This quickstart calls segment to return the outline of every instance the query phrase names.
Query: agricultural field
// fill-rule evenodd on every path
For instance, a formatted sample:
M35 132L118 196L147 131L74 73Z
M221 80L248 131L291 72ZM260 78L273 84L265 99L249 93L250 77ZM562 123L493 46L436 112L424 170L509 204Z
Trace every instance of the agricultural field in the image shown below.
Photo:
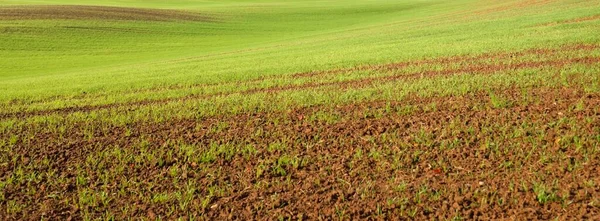
M553 219L600 220L600 0L408 0L404 1L300 0L0 0L0 220L372 220Z

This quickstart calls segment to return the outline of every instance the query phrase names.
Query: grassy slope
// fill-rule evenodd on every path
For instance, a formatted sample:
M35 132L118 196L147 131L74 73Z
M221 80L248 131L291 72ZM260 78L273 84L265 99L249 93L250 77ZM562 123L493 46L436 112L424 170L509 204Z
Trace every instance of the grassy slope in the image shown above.
M163 8L180 8L199 11L219 18L220 22L152 22L144 21L36 20L0 21L0 49L0 67L0 99L4 101L18 99L41 99L52 96L109 91L117 92L134 88L154 87L158 85L189 84L228 81L322 69L354 66L358 64L383 63L426 57L558 45L569 42L598 42L598 20L572 24L539 27L535 25L597 14L598 3L563 1L525 7L515 7L513 2L487 4L464 1L415 1L399 3L389 3L385 1L372 1L365 3L334 1L316 4L310 1L281 2L271 1L229 1L225 2L195 1L170 1L168 5L155 1L89 1L84 4L93 4ZM43 1L44 4L71 4L76 2L64 1ZM42 4L38 1L18 1L19 4ZM107 31L99 27L115 27L123 29ZM15 1L0 1L0 4L15 4ZM511 8L511 10L492 10L495 8ZM130 32L124 29L133 29L143 33ZM66 28L74 26L87 28Z
M202 216L210 220L222 215L233 215L233 219L303 216L313 219L372 217L392 219L397 216L426 220L436 217L475 219L518 217L547 220L556 217L584 220L599 214L600 122L600 46L597 34L599 21L597 1L413 1L395 4L384 1L354 2L182 1L88 1L84 4L195 10L216 17L220 22L170 22L87 20L0 20L0 218L63 219L154 217L169 219ZM83 4L76 1L0 1L1 4Z

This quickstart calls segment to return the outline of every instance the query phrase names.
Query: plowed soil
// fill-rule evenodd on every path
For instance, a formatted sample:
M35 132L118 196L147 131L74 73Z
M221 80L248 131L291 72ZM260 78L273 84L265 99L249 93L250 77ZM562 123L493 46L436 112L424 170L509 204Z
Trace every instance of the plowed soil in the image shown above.
M206 99L237 94L275 93L284 91L303 90L331 86L336 86L354 88L366 87L378 82L405 81L427 78L431 78L460 75L486 75L507 72L516 72L522 70L551 68L558 70L575 65L596 65L600 63L600 57L587 55L600 50L600 46L592 44L572 44L556 48L539 48L513 52L488 53L480 55L456 56L380 65L361 66L352 68L298 73L288 76L256 79L248 81L208 85L204 84L188 86L184 88L178 87L151 89L151 92L186 89L201 87L217 87L230 84L238 86L251 85L259 85L269 80L293 78L297 79L304 78L317 81L323 77L350 73L358 71L364 71L390 73L382 76L367 77L353 80L326 82L314 82L310 81L300 84L295 84L265 87L254 87L249 89L209 94L196 94L183 97L178 97L122 103L117 103L97 105L73 106L60 108L31 111L23 110L12 112L0 113L0 119L13 118L25 118L35 116L57 114L66 114L114 108L130 108L190 100ZM145 91L134 91L131 93L139 93Z
M0 60L6 70L0 65L0 101L0 220L379 220L600 220L600 39L593 32L600 18L600 1L571 1L539 0L470 2L441 1L387 2L382 0L354 2L329 1L319 6L306 1L281 2L275 1L150 1L116 0L105 4L176 8L182 10L76 5L19 5L27 2L1 1L0 14Z
M0 7L0 20L13 20L34 19L38 20L51 19L106 20L129 20L152 21L173 21L177 20L190 21L211 21L210 16L177 10L152 9L116 7L102 6L64 5L39 5L37 6L24 6Z
M542 26L549 26L565 24L572 24L584 22L599 20L600 19L600 15L592 15L594 16L589 16L572 19L560 21L558 22L549 23L541 25Z
M15 176L16 171L27 174L33 171L50 177L34 178L22 185L8 184L3 187L4 207L8 201L28 206L17 215L8 218L28 217L33 218L80 219L82 210L98 215L109 211L120 219L133 216L173 218L200 215L214 218L267 219L280 217L312 219L404 218L426 219L460 217L470 219L513 218L538 219L564 218L583 219L600 219L599 183L600 95L584 93L582 89L552 88L512 88L492 94L481 92L460 96L425 98L414 96L401 103L377 102L360 103L329 108L315 107L292 110L282 113L256 113L196 120L179 120L159 124L147 123L111 128L104 134L99 129L92 139L83 139L87 125L75 125L67 137L34 125L13 134L34 134L29 140L15 143L10 153L2 153L3 164L0 168L0 177L5 180ZM77 199L98 193L107 201L72 205ZM186 145L207 147L193 152L182 147ZM499 107L492 101L499 98L506 101L506 106ZM315 118L321 112L335 119ZM164 193L169 196L164 201L155 193ZM7 217L2 209L0 216ZM121 158L130 154L131 159Z
M598 45L576 44L561 47L447 57L333 70L318 71L211 85L192 85L187 88L204 87L235 86L233 90L186 95L182 97L1 113L3 126L0 131L0 216L4 220L33 219L80 219L100 217L119 220L128 218L173 219L287 219L453 219L566 219L589 220L600 219L600 94L589 89L594 73L580 71L599 67ZM234 94L250 95L258 93L275 94L287 91L326 90L328 86L347 88L370 88L380 82L432 80L461 75L510 75L522 71L537 73L557 73L547 82L563 82L556 84L528 85L513 84L509 87L492 87L484 91L471 91L458 95L410 95L396 101L369 100L352 103L328 104L304 107L297 106L283 111L249 110L234 114L219 113L205 117L171 117L159 123L143 117L140 107L230 96ZM142 116L132 123L116 124L110 119L98 117L104 108ZM357 78L338 81L325 79L362 71L370 73ZM175 87L148 90L152 92L186 89ZM280 85L260 86L271 80L282 80ZM14 119L25 122L6 127ZM295 84L292 79L307 79ZM93 99L92 95L76 99ZM51 114L58 118L43 118Z

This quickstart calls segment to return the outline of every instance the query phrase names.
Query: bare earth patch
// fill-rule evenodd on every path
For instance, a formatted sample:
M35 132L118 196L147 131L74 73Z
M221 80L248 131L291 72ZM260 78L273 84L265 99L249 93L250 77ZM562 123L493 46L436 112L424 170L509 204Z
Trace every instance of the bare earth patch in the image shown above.
M273 217L296 219L397 219L409 217L418 220L462 218L469 219L548 219L552 218L585 220L598 218L598 164L599 94L587 94L579 88L507 88L493 93L477 92L462 96L410 97L402 102L366 102L327 108L320 106L294 109L286 112L252 113L229 116L222 115L200 120L190 119L173 120L162 124L148 122L118 127L108 127L96 123L93 137L85 138L84 133L91 125L77 124L70 125L69 133L62 135L42 125L32 125L15 130L11 134L31 134L32 138L19 140L9 147L11 152L0 152L0 178L6 181L1 192L7 203L0 202L0 217L19 218L83 219L85 214L97 217L108 211L119 219L127 217L162 217L166 219L201 216L210 219L264 220ZM316 118L320 113L335 116L335 120ZM0 137L11 136L1 132Z
M578 23L591 21L600 20L600 15L595 15L591 16L588 16L572 19L555 22L547 23L540 25L541 26L552 26L564 24L574 24Z
M474 12L474 14L479 15L487 15L495 13L510 11L512 10L519 9L538 7L549 4L553 2L552 0L527 0L525 1L519 1L512 3L503 5L496 7L491 8L477 11Z
M210 99L219 96L228 96L234 94L278 93L285 91L292 91L321 88L331 86L337 86L351 88L364 88L378 82L407 81L429 78L444 77L467 74L472 75L489 75L506 72L529 69L555 68L559 70L574 65L594 65L600 63L600 57L594 56L575 56L576 53L590 53L600 51L600 46L593 44L576 44L553 48L537 48L521 51L488 53L479 55L471 55L444 57L386 64L358 66L352 68L323 70L299 73L268 78L263 78L246 81L225 83L220 85L231 84L241 87L245 85L259 85L265 81L290 78L299 78L316 79L302 84L279 85L267 87L258 86L242 90L204 94L192 94L184 96L152 100L142 100L134 102L93 105L71 106L53 109L27 111L23 110L8 112L0 112L0 119L21 118L57 114L69 115L78 112L88 112L106 109L113 109L126 107L131 108L193 100ZM351 73L355 71L365 71L382 72L391 74L342 81L316 82L327 76ZM174 86L170 88L154 88L149 90L156 92L163 90L176 90L182 88ZM218 85L199 84L186 87L188 88L218 86ZM526 57L539 57L535 60L526 60ZM438 66L443 66L442 71L434 68ZM134 91L131 93L137 93L143 91Z
M36 6L27 6L5 7L0 7L0 20L18 20L57 19L97 20L129 20L152 21L173 21L177 20L190 21L208 21L213 20L210 16L179 10L157 9L132 8L122 7L98 6L67 5L40 5Z

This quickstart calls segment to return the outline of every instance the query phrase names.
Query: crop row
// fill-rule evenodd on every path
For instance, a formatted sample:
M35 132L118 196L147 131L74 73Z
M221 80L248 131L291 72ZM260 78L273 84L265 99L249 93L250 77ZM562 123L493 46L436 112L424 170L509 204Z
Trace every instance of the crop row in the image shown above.
M258 112L233 115L219 115L201 120L189 119L174 120L159 124L148 122L121 127L112 127L109 134L98 131L87 132L89 125L75 125L66 135L31 126L34 138L25 143L20 138L3 140L1 165L3 210L6 216L17 217L36 209L51 217L170 217L257 218L272 217L345 218L375 216L390 218L395 216L428 217L501 218L497 215L548 219L559 215L581 218L591 218L599 214L597 167L600 142L600 97L581 88L514 88L462 95L429 97L410 96L400 101L368 101L345 105L304 107L281 112ZM531 208L538 212L526 212Z

